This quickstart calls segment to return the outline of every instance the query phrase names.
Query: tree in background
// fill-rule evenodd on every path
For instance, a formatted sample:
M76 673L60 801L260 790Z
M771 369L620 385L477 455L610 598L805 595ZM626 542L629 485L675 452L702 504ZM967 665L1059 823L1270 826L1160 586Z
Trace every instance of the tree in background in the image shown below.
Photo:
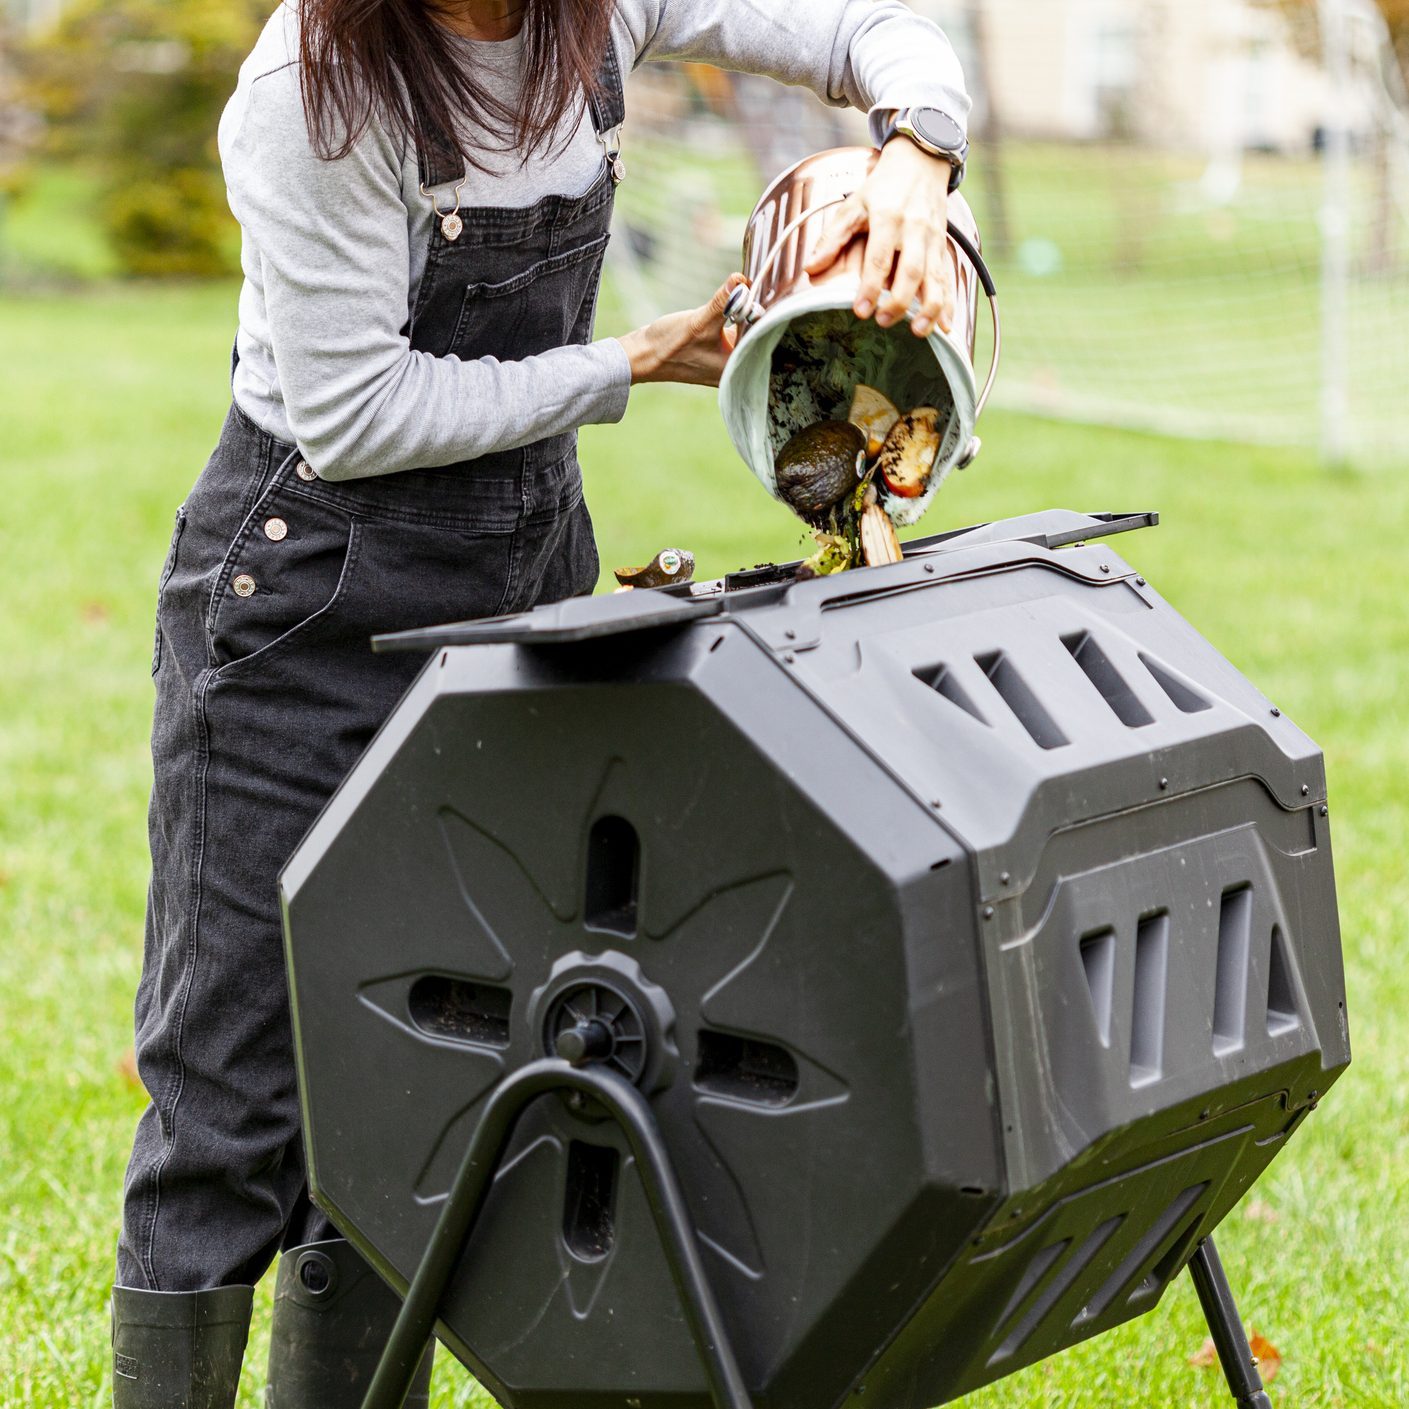
M25 57L28 94L49 123L48 156L89 165L100 179L100 198L94 209L75 213L75 218L100 220L124 271L146 277L192 277L228 273L234 261L234 238L216 151L216 131L220 113L233 90L236 73L270 10L269 0L75 0L54 31L30 47Z
M9 24L0 15L0 206L21 187L26 162L39 138L40 121L22 95L13 57L14 47Z
M1388 276L1397 272L1400 265L1397 236L1399 218L1395 184L1398 177L1392 144L1399 140L1391 122L1381 119L1376 125L1371 156L1375 194L1362 262L1365 273ZM1385 22L1393 54L1383 53L1379 79L1381 95L1395 106L1403 108L1406 76L1409 72L1409 0L1373 0ZM1303 52L1317 58L1323 53L1323 40L1320 30L1321 0L1260 0L1260 4L1283 13L1289 20L1293 34ZM1398 71L1393 73L1397 57Z
M1292 19L1294 32L1307 52L1319 52L1319 27L1318 22L1319 0L1259 0L1267 8L1279 10ZM1375 0L1376 6L1384 17L1401 64L1409 68L1409 0Z

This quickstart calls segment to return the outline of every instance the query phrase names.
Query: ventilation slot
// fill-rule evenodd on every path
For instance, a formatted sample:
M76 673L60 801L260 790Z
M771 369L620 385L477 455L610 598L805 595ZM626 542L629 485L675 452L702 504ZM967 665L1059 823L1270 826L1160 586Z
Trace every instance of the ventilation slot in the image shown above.
M954 705L985 726L990 724L947 666L914 671L916 678Z
M1151 1274L1132 1295L1131 1300L1135 1300L1142 1293L1162 1288L1181 1272L1190 1259L1205 1221L1205 1215L1201 1212L1192 1218L1165 1254L1155 1266Z
M1282 930L1279 925L1273 929L1271 941L1267 1012L1267 1028L1270 1036L1277 1036L1296 1029L1301 1025L1292 973Z
M512 996L509 990L439 975L427 975L417 980L410 990L408 1003L411 1020L418 1029L429 1036L473 1045L502 1049L509 1045Z
M701 1091L763 1106L778 1107L788 1104L798 1092L799 1072L795 1058L784 1048L754 1039L704 1029L699 1035L699 1049L695 1085Z
M1245 1043L1248 976L1253 907L1253 892L1248 886L1223 893L1220 912L1213 1023L1213 1050L1215 1055L1222 1056L1241 1050Z
M1154 719L1089 632L1076 635L1063 638L1063 643L1083 672L1121 722L1130 728L1141 728L1153 724Z
M1064 1239L1040 1251L1030 1262L999 1319L999 1326L1005 1325L1020 1308L1070 1245L1070 1239Z
M599 1262L610 1253L614 1240L614 1208L619 1158L617 1150L574 1140L569 1145L563 1228L564 1242L572 1255L582 1262Z
M1131 1086L1138 1087L1157 1080L1163 1075L1163 1060L1169 933L1169 917L1166 912L1142 918L1137 929L1135 956L1135 977L1131 1024Z
M1156 1221L1150 1225L1071 1324L1078 1329L1099 1318L1156 1255L1181 1221L1207 1188L1207 1184L1199 1184L1183 1191ZM1175 1262L1173 1270L1165 1270L1171 1254L1167 1252L1165 1257L1135 1289L1132 1299L1164 1285L1183 1263ZM1171 1252L1178 1253L1185 1247L1188 1228L1174 1243Z
M1049 750L1067 746L1069 741L1038 700L1036 696L1005 654L1000 652L977 658L976 661L1013 714L1036 743L1044 749Z
M1064 1294L1068 1290L1124 1221L1123 1214L1103 1222L1075 1251L988 1361L990 1367L1017 1354Z
M1116 938L1114 930L1108 929L1081 939L1080 953L1087 985L1090 993L1099 1040L1104 1047L1110 1047L1115 972Z
M639 838L632 824L617 815L598 819L591 829L588 845L586 889L586 924L589 929L629 939L636 936L640 862Z
M1178 709L1187 714L1196 714L1212 709L1212 703L1175 672L1154 658L1142 653L1139 658L1152 677Z

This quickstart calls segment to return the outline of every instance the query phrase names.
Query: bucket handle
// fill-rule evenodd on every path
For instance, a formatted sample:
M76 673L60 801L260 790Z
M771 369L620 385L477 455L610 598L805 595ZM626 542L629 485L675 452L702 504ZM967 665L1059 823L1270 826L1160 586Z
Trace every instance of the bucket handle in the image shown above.
M785 247L803 225L821 212L850 200L850 195L836 198L809 209L787 224L767 256L752 286L742 285L734 291L726 305L724 319L726 325L747 327L763 316L755 292L773 274ZM995 387L1002 355L1002 328L996 284L982 254L964 231L951 221L948 225L948 235L972 265L989 302L992 317L994 342L992 362L986 382L977 402L975 419L982 415Z

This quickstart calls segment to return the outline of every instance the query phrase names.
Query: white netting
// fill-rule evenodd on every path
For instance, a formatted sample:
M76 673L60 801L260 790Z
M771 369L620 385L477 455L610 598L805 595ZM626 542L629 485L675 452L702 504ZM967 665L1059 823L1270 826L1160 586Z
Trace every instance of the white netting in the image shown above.
M950 32L979 100L968 196L979 217L1003 298L1007 343L1000 401L1057 415L1192 434L1289 444L1342 446L1362 461L1409 456L1409 127L1402 78L1370 0L1322 0L1344 42L1344 73L1330 65L1313 5L1300 25L1246 0L914 0ZM699 301L736 265L746 217L767 179L793 160L837 142L864 140L864 123L764 81L663 66L635 77L615 274L629 309L637 317ZM1333 161L1337 127L1349 133L1344 175Z

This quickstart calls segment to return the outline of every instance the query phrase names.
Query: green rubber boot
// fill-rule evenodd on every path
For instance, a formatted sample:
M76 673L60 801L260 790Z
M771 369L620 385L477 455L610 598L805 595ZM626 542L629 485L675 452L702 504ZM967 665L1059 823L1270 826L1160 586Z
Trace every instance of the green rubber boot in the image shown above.
M113 1409L233 1409L250 1323L253 1288L234 1286L194 1293L162 1293L115 1286L112 1295Z
M389 1338L401 1305L400 1300L346 1240L332 1240L292 1249L282 1256L277 1275L265 1409L359 1409ZM433 1353L429 1348L405 1403L406 1409L428 1409Z

